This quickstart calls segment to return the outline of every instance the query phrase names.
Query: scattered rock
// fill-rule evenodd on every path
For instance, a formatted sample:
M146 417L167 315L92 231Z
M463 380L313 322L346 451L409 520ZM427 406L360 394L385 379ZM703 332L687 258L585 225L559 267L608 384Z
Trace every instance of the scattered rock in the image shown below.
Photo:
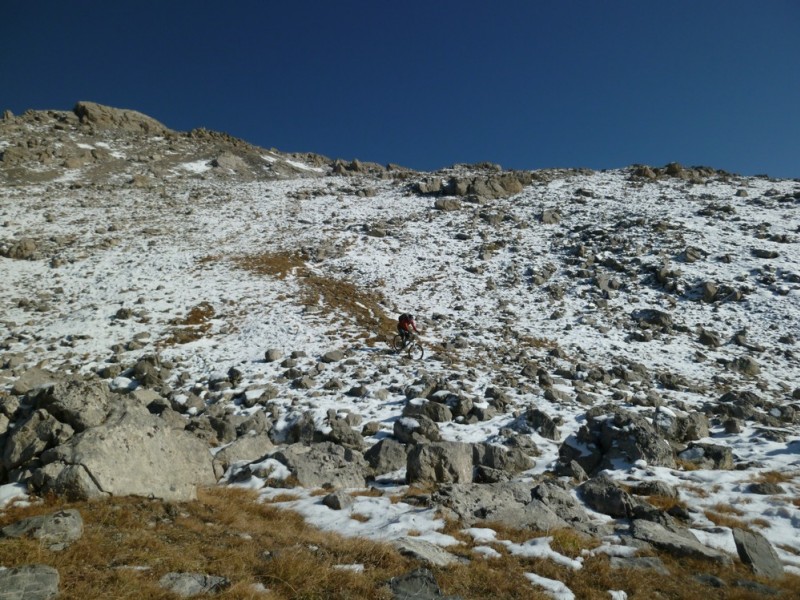
M20 538L24 537L38 540L45 547L51 551L61 551L83 536L83 523L80 513L74 509L67 509L49 515L32 517L18 521L0 529L0 538Z
M58 597L60 579L58 571L54 568L44 565L27 565L21 567L6 569L0 569L0 599L5 600L49 600Z
M365 452L364 457L366 459L375 475L379 475L405 469L407 464L408 447L390 438L386 438L379 441Z
M640 519L634 519L631 525L631 535L635 538L646 542L661 550L668 552L679 557L705 558L724 565L732 564L732 558L725 553L705 546L699 542L687 531L683 535L668 530L659 524Z
M223 577L192 573L185 573L171 572L163 576L159 581L160 587L178 595L182 597L192 597L204 594L214 594L222 591L226 589L230 586L230 581Z
M389 587L391 591L393 600L460 600L460 597L450 596L443 596L439 587L431 571L424 568L420 568L401 576L392 578L389 583Z
M104 424L79 433L63 444L48 451L42 458L44 465L33 473L32 482L40 493L53 492L78 500L109 495L134 495L180 501L195 500L197 486L213 485L216 480L207 446L188 432L174 430L157 417L150 414L145 407L124 402L114 408Z
M743 563L750 566L756 575L770 579L781 579L784 575L784 568L774 548L764 536L756 532L750 532L737 528L733 528L732 532L738 554Z
M438 546L430 542L414 537L403 537L393 542L394 547L402 554L410 557L418 561L423 564L435 567L444 567L460 563L457 557Z
M41 368L33 367L22 374L15 382L11 389L11 393L17 395L24 395L38 388L53 384L57 381L58 376L51 372Z
M473 446L464 442L441 442L423 443L415 445L409 452L407 462L407 483L469 483L473 481Z
M322 504L333 510L342 510L351 506L354 504L354 498L349 494L340 490L338 490L325 496L322 500Z
M364 488L369 467L361 453L330 442L322 442L309 445L293 444L272 454L271 458L276 459L287 467L300 485L312 488L324 487L337 488Z

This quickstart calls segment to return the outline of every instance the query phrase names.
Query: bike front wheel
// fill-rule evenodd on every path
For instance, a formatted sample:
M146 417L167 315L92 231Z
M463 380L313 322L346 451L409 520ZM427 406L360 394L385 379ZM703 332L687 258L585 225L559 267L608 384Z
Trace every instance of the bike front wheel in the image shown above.
M415 342L410 346L408 351L410 358L415 360L419 360L423 358L424 354L424 349L419 343Z

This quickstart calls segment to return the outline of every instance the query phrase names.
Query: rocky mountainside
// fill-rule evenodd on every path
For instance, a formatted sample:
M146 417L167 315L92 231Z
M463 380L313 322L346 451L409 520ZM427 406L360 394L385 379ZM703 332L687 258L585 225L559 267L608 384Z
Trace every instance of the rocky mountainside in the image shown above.
M457 165L433 173L266 149L211 131L175 132L139 113L80 101L72 112L32 111L0 121L0 482L74 497L133 494L183 499L215 481L264 489L328 487L331 496L308 495L290 505L313 521L340 514L339 528L360 535L404 539L421 525L396 526L419 506L389 502L365 524L348 518L375 498L345 501L337 489L418 485L417 503L468 524L497 521L544 531L567 526L625 548L650 546L725 563L747 556L738 542L748 530L772 551L772 568L800 574L800 369L797 346L800 305L800 181L740 176L708 168L638 166L603 172L580 170L507 171L493 164ZM426 354L418 361L391 350L397 313L415 313ZM431 515L428 540L448 546Z

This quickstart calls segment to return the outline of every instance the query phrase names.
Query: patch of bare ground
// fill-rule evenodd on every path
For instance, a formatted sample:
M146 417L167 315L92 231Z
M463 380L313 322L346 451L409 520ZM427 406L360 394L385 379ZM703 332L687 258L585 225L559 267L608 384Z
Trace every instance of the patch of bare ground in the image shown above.
M364 289L349 281L318 274L308 267L304 257L301 253L285 252L274 252L235 258L234 262L241 268L257 274L284 279L290 274L294 275L301 289L300 302L305 306L312 308L322 306L328 314L338 315L341 320L350 319L360 330L359 337L369 346L382 342L394 331L395 321L387 315L384 309L385 299L381 293L375 290Z
M163 343L167 345L185 344L200 339L208 334L211 327L211 321L215 316L215 309L207 302L202 302L191 308L184 318L170 320L170 331Z
M194 572L227 577L232 586L214 596L220 600L269 599L390 599L386 582L419 566L389 545L358 538L347 538L315 529L295 514L259 500L254 492L229 488L201 489L195 502L174 503L138 498L120 498L71 504L54 497L28 507L11 507L0 514L0 528L29 516L51 513L60 508L78 508L84 520L84 536L63 552L51 552L32 539L0 539L0 565L9 568L30 564L45 564L57 568L61 578L59 600L94 598L169 600L178 597L160 588L157 581L169 571ZM462 534L458 555L474 558L467 564L432 569L444 594L477 600L549 598L542 589L531 585L524 573L533 573L564 582L579 599L608 599L608 590L625 590L630 598L734 600L758 597L734 583L742 579L757 580L748 569L738 563L732 568L705 561L659 555L671 573L667 577L650 570L612 569L606 555L586 556L582 570L574 570L547 559L511 556L502 544L492 544L501 554L500 558L483 559L470 552L474 542ZM553 549L573 558L598 545L598 541L569 530L549 532ZM779 581L760 581L790 598L800 597L800 577L789 575ZM498 538L521 542L546 534L498 526ZM725 581L725 587L711 589L694 578L704 572ZM341 569L341 565L363 565L363 572ZM446 529L457 534L462 527L449 521Z

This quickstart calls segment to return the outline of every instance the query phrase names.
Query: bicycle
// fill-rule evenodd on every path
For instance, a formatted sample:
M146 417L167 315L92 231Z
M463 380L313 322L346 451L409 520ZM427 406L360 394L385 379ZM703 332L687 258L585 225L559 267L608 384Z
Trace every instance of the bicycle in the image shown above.
M405 351L408 357L415 360L419 360L423 358L424 354L424 349L417 336L412 336L409 338L404 338L402 335L398 334L394 336L392 344L393 349L398 353Z

